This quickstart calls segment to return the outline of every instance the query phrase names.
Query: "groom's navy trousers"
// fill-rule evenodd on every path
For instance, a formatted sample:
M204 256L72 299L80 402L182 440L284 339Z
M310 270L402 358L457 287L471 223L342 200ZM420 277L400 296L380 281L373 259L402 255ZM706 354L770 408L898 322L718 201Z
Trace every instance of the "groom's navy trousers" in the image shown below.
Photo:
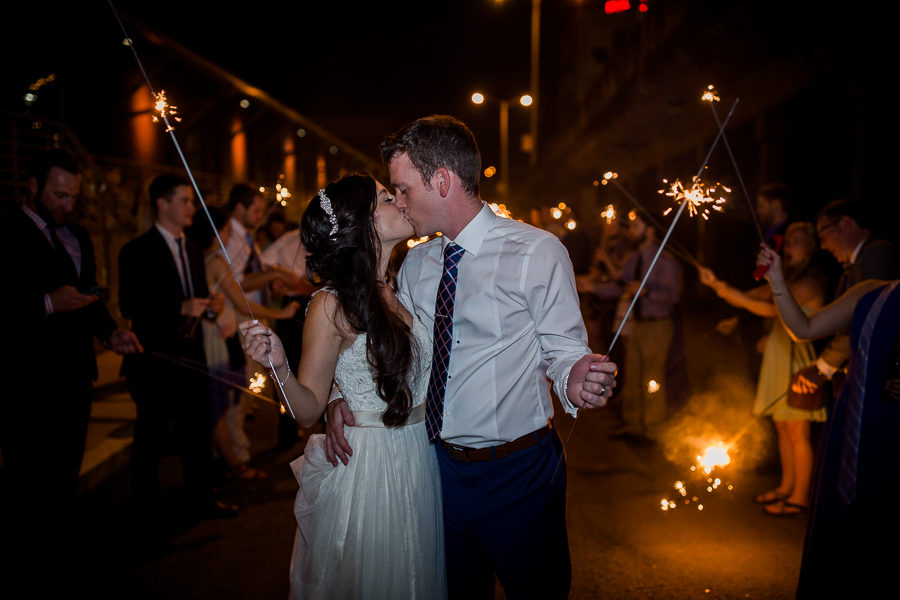
M509 599L539 598L549 600L567 598L571 582L571 570L565 518L566 466L560 459L564 451L558 436L554 432L532 446L503 458L477 462L455 460L440 443L436 445L442 480L448 587L450 598L494 599L495 572Z

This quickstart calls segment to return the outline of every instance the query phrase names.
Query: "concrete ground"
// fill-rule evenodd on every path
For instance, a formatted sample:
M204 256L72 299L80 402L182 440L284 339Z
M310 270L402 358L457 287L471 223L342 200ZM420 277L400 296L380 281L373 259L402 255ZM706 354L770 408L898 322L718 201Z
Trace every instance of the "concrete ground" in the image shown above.
M572 432L573 418L557 415L556 426L563 440L568 439L568 521L573 570L572 599L681 599L700 598L785 600L793 598L807 518L767 517L752 500L754 495L777 484L770 424L748 417L752 383L741 372L741 357L732 343L698 321L685 326L692 387L696 393L675 409L661 443L650 445L607 438L618 425L617 404L583 415ZM148 533L140 515L130 512L127 471L134 407L117 376L117 357L107 354L101 356L102 373L85 456L79 505L80 525L87 554L80 586L93 597L138 598L284 598L288 592L288 568L295 526L291 508L297 487L288 463L302 452L303 440L288 449L277 449L277 408L261 402L248 430L254 446L253 465L269 473L266 479L250 481L221 480L220 495L241 508L237 519L195 522L182 517L177 510L179 468L175 457L164 461L164 479L170 483L167 526ZM733 441L732 464L707 476L692 469L699 446L718 438ZM661 511L663 497L676 502L676 509ZM689 494L681 497L673 484L682 481Z

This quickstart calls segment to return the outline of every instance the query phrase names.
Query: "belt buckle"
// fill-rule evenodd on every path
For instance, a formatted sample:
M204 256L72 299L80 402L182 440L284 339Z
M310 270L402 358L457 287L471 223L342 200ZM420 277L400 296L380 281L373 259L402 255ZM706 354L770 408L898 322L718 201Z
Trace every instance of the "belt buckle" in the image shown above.
M456 445L457 444L447 443L452 455L458 455L460 458L453 457L457 460L463 460L467 462L471 462L468 455L469 448L464 447Z

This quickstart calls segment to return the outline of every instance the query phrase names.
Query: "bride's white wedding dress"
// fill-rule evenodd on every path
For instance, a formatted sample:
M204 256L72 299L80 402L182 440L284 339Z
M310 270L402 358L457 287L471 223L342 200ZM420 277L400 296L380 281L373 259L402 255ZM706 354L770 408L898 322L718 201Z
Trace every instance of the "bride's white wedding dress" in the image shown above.
M414 404L407 426L384 428L380 418L386 404L377 394L366 353L366 336L362 333L339 357L334 374L358 426L345 428L345 435L354 452L347 465L332 466L324 457L324 435L311 436L301 457L291 464L300 485L294 508L298 526L291 566L291 594L293 598L433 599L446 597L446 587L440 477L435 453L427 438L424 420L424 401L430 369L432 348L428 329L416 318L412 328L417 358L409 382Z

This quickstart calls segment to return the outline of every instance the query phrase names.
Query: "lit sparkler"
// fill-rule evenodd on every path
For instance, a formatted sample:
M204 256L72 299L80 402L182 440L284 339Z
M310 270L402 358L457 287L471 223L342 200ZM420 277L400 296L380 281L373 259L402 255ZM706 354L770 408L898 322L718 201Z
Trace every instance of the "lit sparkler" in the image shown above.
M714 85L709 84L701 97L701 100L707 102L716 102L720 101L717 90Z
M730 482L725 481L721 478L712 474L716 468L723 468L731 462L727 446L721 441L716 441L706 446L702 455L696 455L696 464L691 466L690 470L697 475L695 485L709 494L716 494L720 488L725 488L728 492L733 491L734 487ZM675 499L663 498L660 505L661 510L666 511L675 509L679 504L686 505L695 504L698 510L702 511L705 507L700 501L700 496L689 493L687 482L680 480L672 484L676 494Z
M600 213L602 218L604 218L607 224L610 224L616 219L617 215L614 205L610 204Z
M647 390L648 388L648 393L652 394L657 392L659 391L661 386L660 385L657 381L651 379L648 383Z
M152 116L153 122L160 122L161 120L166 123L168 132L174 130L167 119L170 117L177 122L181 122L181 117L178 116L177 107L168 103L166 96L165 90L161 90L159 93L155 94L154 110L158 113Z
M722 212L727 199L717 190L721 189L726 193L730 193L731 189L721 184L707 185L699 178L695 177L691 186L686 189L681 181L677 179L670 185L666 179L662 181L668 186L658 191L658 193L671 197L677 205L687 203L689 216L701 215L707 221L711 210ZM672 211L674 207L670 207L662 214L667 215Z
M267 379L265 375L261 373L256 372L254 376L250 380L249 388L256 393L260 393L264 389Z

